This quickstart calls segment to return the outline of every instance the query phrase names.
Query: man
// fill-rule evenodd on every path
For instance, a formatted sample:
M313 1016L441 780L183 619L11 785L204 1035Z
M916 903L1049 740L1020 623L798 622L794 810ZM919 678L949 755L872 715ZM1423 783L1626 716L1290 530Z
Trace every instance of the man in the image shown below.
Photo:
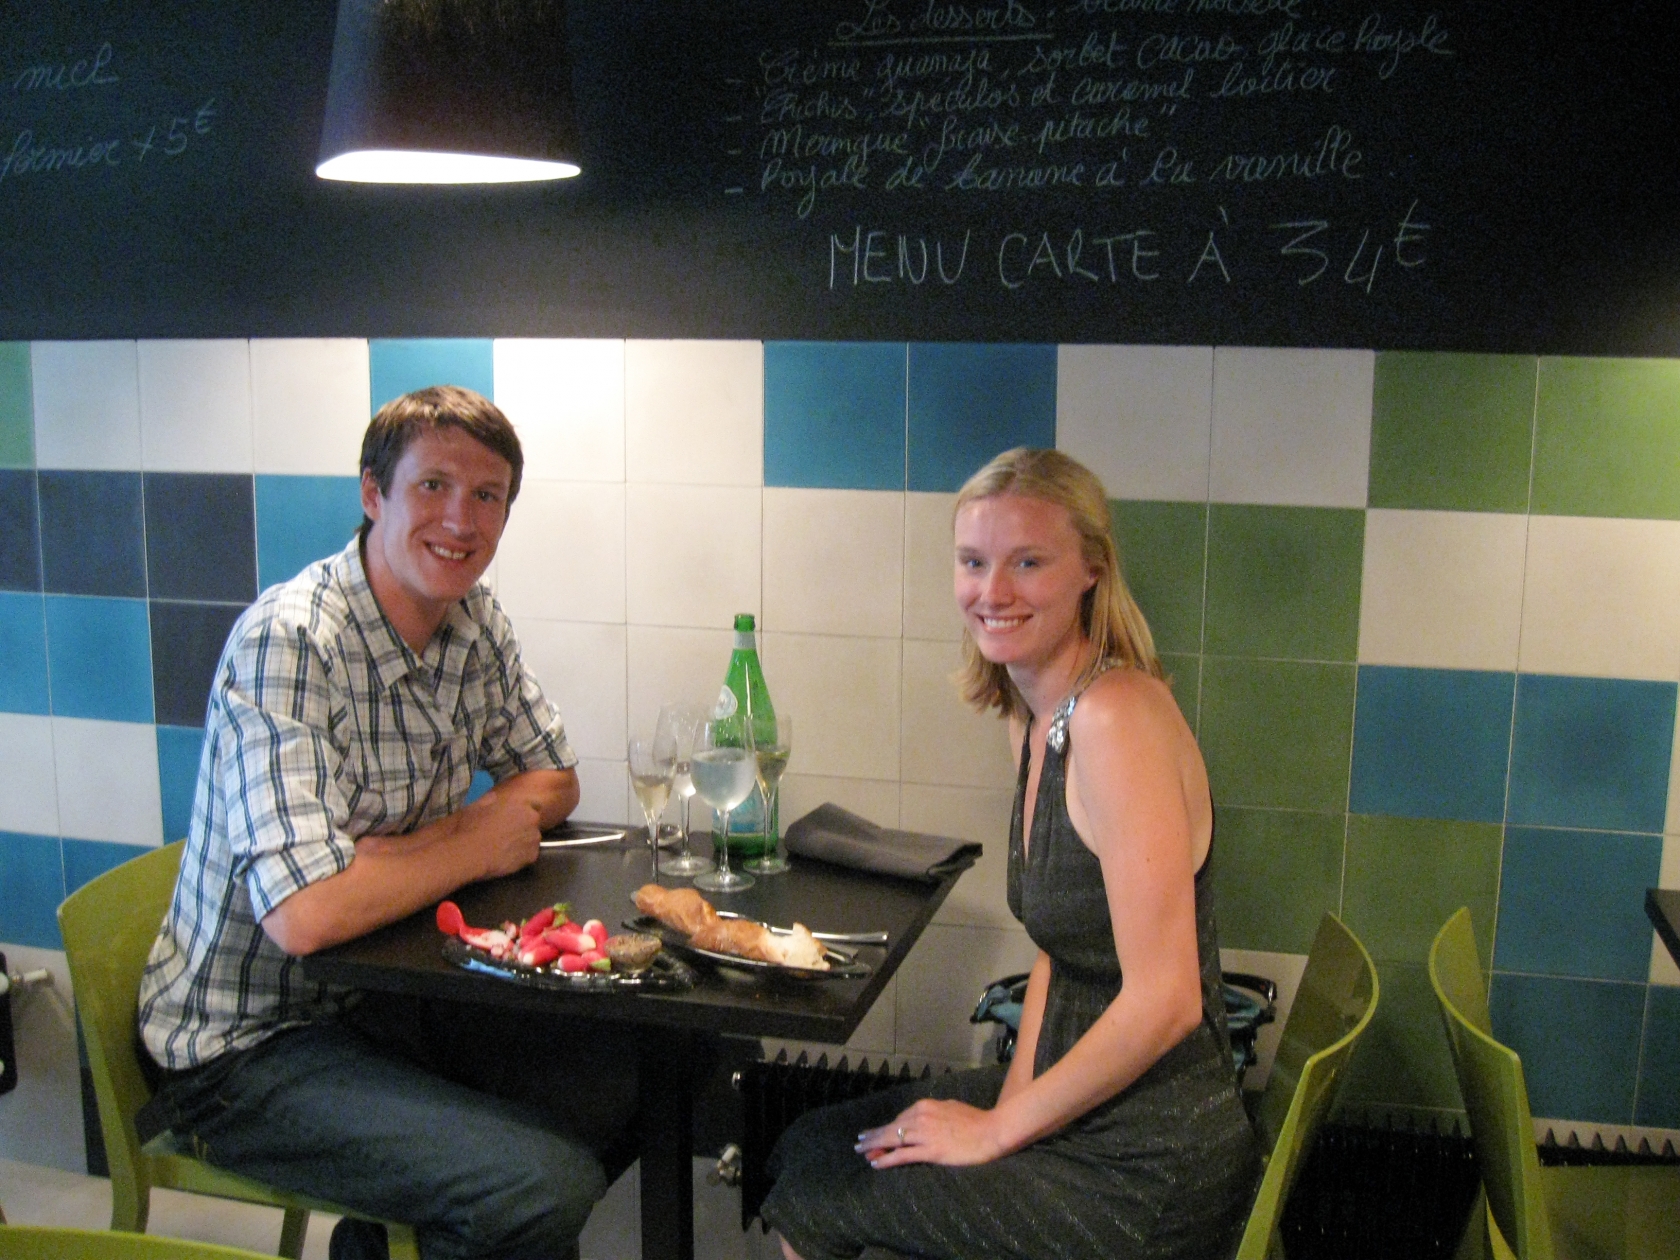
M362 529L345 551L264 592L232 628L211 689L204 752L179 882L140 986L140 1035L161 1079L141 1125L191 1142L203 1158L280 1187L333 1199L369 1216L415 1224L426 1256L564 1256L608 1183L606 1168L633 1112L632 1053L617 1053L604 1035L568 1030L562 1053L553 1026L328 989L302 979L296 959L402 918L471 881L512 873L537 859L540 832L570 814L580 793L561 719L522 664L512 626L479 580L493 558L523 471L514 429L493 403L466 389L439 385L393 400L372 419L361 449ZM379 1254L378 1228L346 1220L333 1235L333 1255ZM476 769L497 780L483 797L464 803Z

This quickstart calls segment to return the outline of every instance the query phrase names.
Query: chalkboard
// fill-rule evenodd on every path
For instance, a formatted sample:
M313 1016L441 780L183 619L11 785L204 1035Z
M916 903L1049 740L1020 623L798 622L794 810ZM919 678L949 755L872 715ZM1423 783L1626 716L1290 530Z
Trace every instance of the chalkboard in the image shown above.
M231 336L597 336L1235 344L1680 355L1680 22L1673 5L1400 0L754 0L712 6L669 0L572 0L568 18L585 174L567 183L486 189L358 187L313 176L336 11L331 0L55 0L7 8L0 40L0 339Z

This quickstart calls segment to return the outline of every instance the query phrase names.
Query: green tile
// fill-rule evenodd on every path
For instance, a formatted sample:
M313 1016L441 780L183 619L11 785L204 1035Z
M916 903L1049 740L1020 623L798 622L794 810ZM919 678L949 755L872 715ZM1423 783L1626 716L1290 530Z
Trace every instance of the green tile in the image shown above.
M1308 952L1323 913L1337 910L1341 885L1345 815L1290 811L1223 808L1217 809L1212 864L1221 946L1301 955Z
M1206 647L1208 653L1307 660L1355 660L1357 652L1365 514L1362 509L1344 509L1216 504L1210 510L1208 553Z
M1680 360L1549 358L1540 360L1533 507L1535 514L1680 520Z
M0 467L34 467L32 387L29 344L24 342L0 342Z
M1527 510L1533 427L1536 361L1533 357L1450 353L1384 352L1376 355L1368 503L1373 507L1472 511L1521 512Z
M1423 963L1378 961L1379 1003L1372 1021L1351 1060L1339 1100L1340 1105L1408 1106L1463 1113L1463 1108L1439 1010Z
M1148 620L1158 652L1197 652L1201 649L1203 583L1207 506L1201 503L1110 500L1111 529L1120 554L1125 580Z
M1376 959L1426 963L1430 944L1445 921L1461 907L1469 905L1483 962L1490 966L1494 916L1497 900L1503 830L1499 824L1355 815L1349 821L1343 918Z
M1201 661L1199 656L1191 654L1160 653L1160 660L1175 699L1193 733L1198 728Z
M1209 657L1203 661L1199 739L1207 762L1214 800L1218 807L1253 806L1338 814L1346 810L1350 763L1356 668L1351 665Z

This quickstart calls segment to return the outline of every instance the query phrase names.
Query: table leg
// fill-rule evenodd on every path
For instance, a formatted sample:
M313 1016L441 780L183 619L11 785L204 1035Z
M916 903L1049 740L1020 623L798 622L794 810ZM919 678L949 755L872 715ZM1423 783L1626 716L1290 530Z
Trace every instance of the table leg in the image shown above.
M640 1177L642 1260L691 1260L694 1254L692 1166L692 1035L684 1031L650 1028L642 1030L639 1042Z

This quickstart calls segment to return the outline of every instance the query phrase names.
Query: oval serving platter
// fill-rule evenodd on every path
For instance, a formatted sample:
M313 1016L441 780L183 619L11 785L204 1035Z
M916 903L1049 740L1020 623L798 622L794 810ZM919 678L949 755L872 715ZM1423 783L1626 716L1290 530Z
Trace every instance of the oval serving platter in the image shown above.
M455 937L448 937L443 944L443 955L446 961L467 970L540 989L558 992L678 992L693 988L697 978L692 968L663 949L646 969L634 972L563 972L556 969L531 967L515 962L501 961Z

